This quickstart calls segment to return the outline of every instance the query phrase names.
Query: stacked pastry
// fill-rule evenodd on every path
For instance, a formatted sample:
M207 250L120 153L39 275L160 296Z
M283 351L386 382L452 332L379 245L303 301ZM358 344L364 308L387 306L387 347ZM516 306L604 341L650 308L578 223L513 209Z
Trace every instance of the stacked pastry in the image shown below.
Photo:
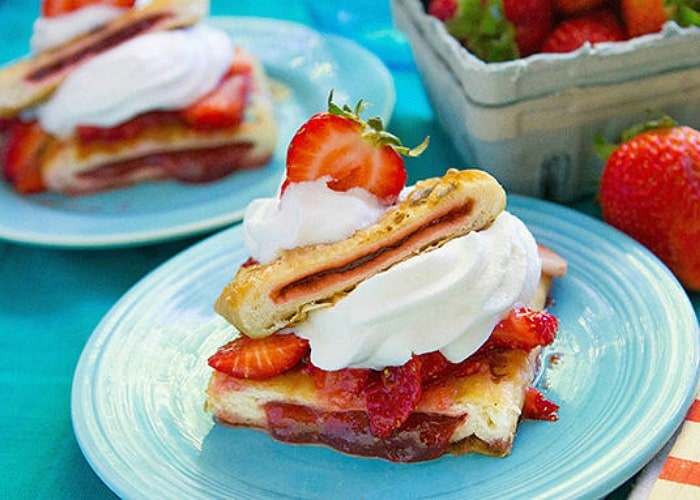
M287 176L279 197L254 201L247 209L244 222L246 245L251 254L218 298L215 309L240 332L208 359L214 372L207 390L207 408L223 423L257 428L284 442L322 443L348 453L397 461L425 461L449 453L479 452L499 456L509 454L521 418L556 419L557 406L532 387L542 347L553 342L559 325L555 317L542 310L554 276L564 275L567 262L537 244L523 222L505 210L506 194L496 180L485 172L449 170L443 177L424 180L405 190L406 173L400 153L413 154L375 120L360 120L360 109L339 108L330 102L329 111L313 116L295 135L288 150Z
M143 6L134 6L134 0L93 0L66 7L69 3L44 0L41 16L35 23L31 55L0 69L0 116L3 134L3 172L18 192L27 193L49 190L75 194L94 192L149 180L176 179L187 182L209 182L241 169L259 167L269 161L277 141L274 116L264 71L256 57L234 46L226 34L202 23L209 10L205 0L156 0Z

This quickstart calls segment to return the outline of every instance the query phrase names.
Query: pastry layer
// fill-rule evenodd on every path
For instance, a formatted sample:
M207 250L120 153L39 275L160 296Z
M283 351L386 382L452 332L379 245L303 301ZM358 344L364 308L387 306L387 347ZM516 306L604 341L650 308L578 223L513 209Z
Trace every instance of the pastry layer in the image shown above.
M48 97L61 83L72 69L94 56L111 48L135 36L145 33L166 30L192 25L201 20L208 13L208 0L155 0L140 8L134 8L98 29L80 36L60 46L21 60L0 70L0 118L14 118L20 111L36 104Z
M444 177L419 181L406 198L385 213L378 222L353 234L350 238L336 243L311 245L281 252L278 258L267 264L256 264L242 267L217 300L215 307L217 312L250 337L262 337L303 320L309 311L322 307L330 307L362 281L417 253L428 251L454 238L489 226L505 206L505 193L496 180L485 172L474 170L459 171L450 169Z

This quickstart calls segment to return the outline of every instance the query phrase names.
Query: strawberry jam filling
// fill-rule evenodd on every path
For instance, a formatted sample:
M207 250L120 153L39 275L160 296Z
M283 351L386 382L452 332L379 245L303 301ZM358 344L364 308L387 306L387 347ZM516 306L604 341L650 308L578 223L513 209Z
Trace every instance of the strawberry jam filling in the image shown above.
M439 240L442 235L450 233L466 219L472 211L473 203L468 202L424 224L415 230L407 234L398 234L383 241L381 246L372 247L366 252L334 267L317 271L274 290L271 294L271 298L274 302L279 304L302 297L315 294L329 286L342 282L350 285L356 280L386 269L406 256L422 250Z
M457 417L420 413L413 413L401 427L402 433L379 438L371 432L370 423L366 412L359 411L337 412L324 412L300 405L275 402L265 404L265 409L270 433L273 438L288 443L325 444L348 454L379 457L396 462L415 462L436 459L445 453L455 429L468 417L464 416Z
M26 80L33 82L38 82L60 73L69 68L90 57L104 52L140 34L147 32L162 21L171 16L171 14L163 13L159 13L144 18L120 28L109 31L89 45L81 47L74 51L66 54L47 64L41 65L26 76Z
M217 147L150 154L138 158L110 163L93 170L87 171L79 174L78 178L84 181L89 181L91 191L128 184L132 178L137 177L140 171L152 169L161 173L161 177L173 178L183 182L196 183L212 182L244 168L250 168L264 163L265 159L251 156L250 152L253 148L252 144L248 142L234 144Z

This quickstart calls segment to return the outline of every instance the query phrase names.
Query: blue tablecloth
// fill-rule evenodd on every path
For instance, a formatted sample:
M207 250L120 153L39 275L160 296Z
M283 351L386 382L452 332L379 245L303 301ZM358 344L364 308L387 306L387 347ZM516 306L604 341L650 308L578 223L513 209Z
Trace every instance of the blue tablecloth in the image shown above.
M38 247L0 241L0 444L0 498L106 498L114 496L92 470L81 453L73 433L70 411L70 396L73 373L83 346L102 317L123 294L145 274L185 248L207 235L194 238L133 248L97 250L67 250ZM431 136L431 146L419 160L413 162L409 180L440 174L449 166L464 166L443 131L439 128L416 71L409 67L392 70L396 88L397 104L389 129L404 139L407 145L417 144L427 135ZM0 63L26 53L32 24L38 10L38 3L21 0L0 0ZM250 15L281 18L311 24L302 1L289 0L282 2L271 0L246 3L212 1L212 15ZM596 215L596 208L592 201L585 201L576 207ZM700 315L700 297L696 294L690 297ZM13 217L12 213L0 213L0 218Z

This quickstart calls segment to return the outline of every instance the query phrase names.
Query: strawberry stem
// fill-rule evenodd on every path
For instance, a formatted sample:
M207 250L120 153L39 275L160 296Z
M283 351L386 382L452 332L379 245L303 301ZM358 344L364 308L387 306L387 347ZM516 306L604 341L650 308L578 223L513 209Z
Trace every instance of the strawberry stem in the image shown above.
M679 125L674 119L666 115L662 115L659 119L647 121L633 126L623 131L619 142L608 142L601 133L595 134L594 138L593 149L596 155L602 160L607 161L620 144L624 143L636 136L642 133L662 128L671 128Z
M398 153L410 157L417 157L426 149L429 143L429 137L426 137L421 144L413 148L403 146L402 141L396 136L385 130L384 124L382 118L378 116L371 117L365 121L359 117L368 105L361 99L357 103L354 109L346 104L341 107L333 102L333 90L331 90L328 99L328 112L335 115L342 116L357 122L363 126L363 136L378 146L389 145Z

